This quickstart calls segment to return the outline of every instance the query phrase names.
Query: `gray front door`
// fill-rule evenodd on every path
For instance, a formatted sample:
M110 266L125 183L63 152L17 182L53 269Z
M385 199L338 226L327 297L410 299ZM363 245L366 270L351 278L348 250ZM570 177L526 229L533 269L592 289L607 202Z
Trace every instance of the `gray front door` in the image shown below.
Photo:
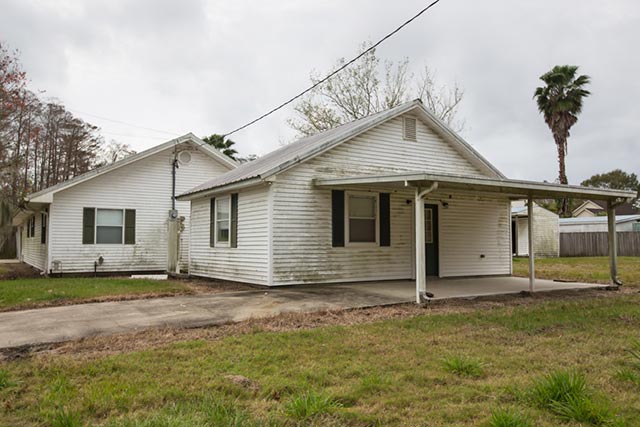
M427 276L437 276L439 275L438 230L438 206L434 204L425 204L424 207L425 211L424 215L425 223L426 268Z

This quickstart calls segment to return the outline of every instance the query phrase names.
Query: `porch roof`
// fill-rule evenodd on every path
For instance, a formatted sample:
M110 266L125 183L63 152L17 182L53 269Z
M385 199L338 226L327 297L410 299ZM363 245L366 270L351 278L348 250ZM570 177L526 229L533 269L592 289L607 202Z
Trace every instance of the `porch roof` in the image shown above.
M355 176L351 177L331 178L318 177L314 179L314 184L319 187L341 187L371 185L425 187L433 183L438 183L438 190L456 189L461 190L469 190L503 194L513 198L528 198L571 197L588 199L607 200L632 199L637 196L636 192L623 190L593 188L578 186L520 180L465 176L449 174L439 174L419 171L394 174Z

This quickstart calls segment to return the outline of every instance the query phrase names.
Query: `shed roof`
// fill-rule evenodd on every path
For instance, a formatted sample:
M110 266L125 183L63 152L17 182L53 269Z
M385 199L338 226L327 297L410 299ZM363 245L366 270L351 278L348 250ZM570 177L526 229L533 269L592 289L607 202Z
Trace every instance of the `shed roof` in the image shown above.
M559 219L561 225L576 225L599 224L606 224L608 220L606 216L596 216L592 217L586 217L564 218ZM640 221L640 215L616 215L616 222L617 224L636 221Z
M295 165L303 162L378 125L398 116L410 112L417 114L421 119L430 124L466 158L481 170L494 177L504 178L500 171L492 165L465 141L426 109L420 100L414 100L345 124L330 130L314 135L302 138L293 143L280 148L248 163L243 164L229 172L214 178L182 194L180 198L191 198L195 195L204 195L210 191L245 181L258 180L264 180Z
M546 198L552 196L595 198L607 200L628 199L636 197L636 193L631 191L607 189L601 189L586 187L501 178L473 177L450 174L439 174L418 171L398 174L361 176L337 178L327 178L319 177L314 180L315 185L323 187L337 187L371 185L396 186L427 186L431 183L438 183L440 189L447 189L468 190L502 194L512 198Z

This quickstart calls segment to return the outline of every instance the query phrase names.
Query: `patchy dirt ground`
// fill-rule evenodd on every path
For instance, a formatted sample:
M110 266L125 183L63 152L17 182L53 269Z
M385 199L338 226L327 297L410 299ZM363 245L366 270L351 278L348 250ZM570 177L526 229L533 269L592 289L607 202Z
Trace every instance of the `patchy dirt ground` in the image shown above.
M107 336L90 337L81 340L55 344L0 350L0 360L11 360L33 357L49 357L62 354L81 359L92 359L114 354L123 353L161 347L175 342L193 340L217 340L229 336L262 332L276 332L309 329L333 325L351 325L367 323L390 319L399 319L440 314L471 312L477 310L490 310L499 308L531 305L547 301L561 299L567 301L598 298L609 298L640 293L637 289L623 288L617 291L593 290L557 291L546 293L538 293L531 297L523 295L510 295L439 301L432 302L427 305L406 304L358 309L309 313L288 313L269 318L251 320L218 326L192 329L178 328L170 328L154 329L138 332Z
M0 280L11 280L21 278L33 278L40 277L40 272L36 269L24 263L2 263L0 266Z

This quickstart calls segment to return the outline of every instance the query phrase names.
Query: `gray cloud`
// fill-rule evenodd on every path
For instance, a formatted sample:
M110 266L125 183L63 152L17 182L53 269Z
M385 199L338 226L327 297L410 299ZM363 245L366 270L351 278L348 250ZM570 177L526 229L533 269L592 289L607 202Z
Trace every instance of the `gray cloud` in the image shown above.
M269 2L188 0L184 1L40 1L4 0L0 17L0 38L22 51L22 60L35 89L43 89L76 110L179 133L191 131L201 135L227 131L257 116L307 86L310 70L326 71L338 57L352 56L362 41L375 40L425 4L416 0L392 3L379 0L304 2L292 0ZM630 0L603 2L584 0L521 2L490 0L483 2L445 0L378 50L381 57L391 59L410 58L416 72L425 64L437 70L440 82L458 82L466 90L461 112L467 124L463 136L510 177L553 180L556 175L555 146L531 96L541 74L556 64L574 63L592 77L591 95L569 141L568 173L574 184L595 173L618 167L639 173L640 142L635 138L640 132L639 82L640 60L635 53L640 34L640 6ZM242 153L266 153L295 136L285 123L292 110L287 109L234 136ZM104 129L105 136L131 143L138 151L158 143L169 136L86 117Z

